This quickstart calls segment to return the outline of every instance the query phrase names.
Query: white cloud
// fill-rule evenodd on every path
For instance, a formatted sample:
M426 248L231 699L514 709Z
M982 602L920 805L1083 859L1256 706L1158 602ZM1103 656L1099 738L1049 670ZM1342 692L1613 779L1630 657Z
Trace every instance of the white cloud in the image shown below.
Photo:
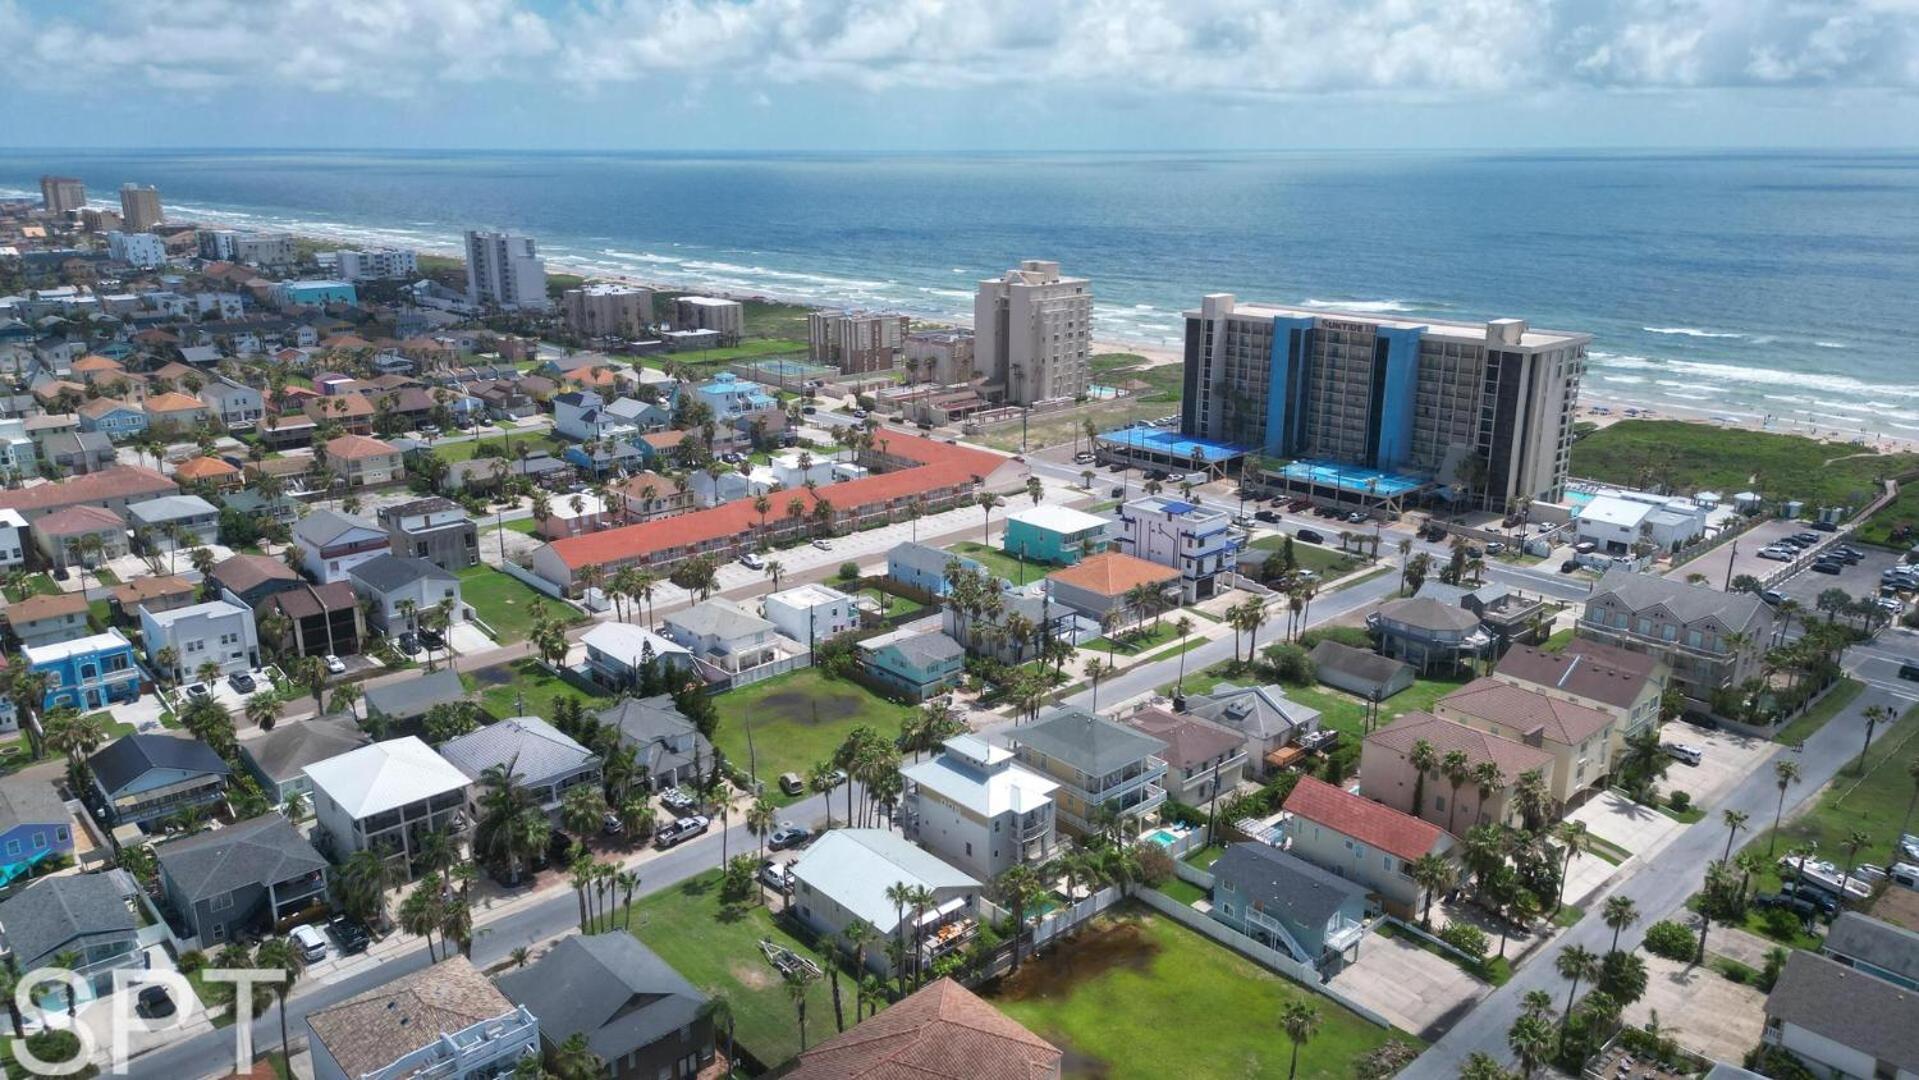
M745 85L753 95L776 97L780 84L844 85L876 91L1006 86L1079 87L1129 96L1180 94L1216 96L1390 95L1425 100L1580 88L1673 90L1779 86L1919 88L1919 0L1211 0L577 0L546 15L525 0L171 0L108 0L29 14L16 0L0 0L0 41L11 43L12 78L30 85L108 86L135 80L166 94L201 95L251 86L392 97L458 93L443 84L485 79L560 82L582 92L657 76Z

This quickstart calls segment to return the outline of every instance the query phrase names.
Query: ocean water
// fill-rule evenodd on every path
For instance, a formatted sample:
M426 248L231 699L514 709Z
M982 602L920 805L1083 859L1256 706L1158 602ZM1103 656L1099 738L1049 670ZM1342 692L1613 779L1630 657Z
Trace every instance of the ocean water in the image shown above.
M0 193L35 193L41 172L79 175L99 202L125 181L157 184L170 215L451 250L467 226L502 227L535 235L550 261L673 284L821 303L886 307L930 318L969 319L973 283L1027 258L1049 258L1094 281L1101 338L1173 346L1181 335L1180 312L1216 290L1251 299L1466 321L1506 315L1595 335L1588 395L1832 432L1919 435L1919 154L1376 153L955 155L702 155L348 151L7 151L0 151Z

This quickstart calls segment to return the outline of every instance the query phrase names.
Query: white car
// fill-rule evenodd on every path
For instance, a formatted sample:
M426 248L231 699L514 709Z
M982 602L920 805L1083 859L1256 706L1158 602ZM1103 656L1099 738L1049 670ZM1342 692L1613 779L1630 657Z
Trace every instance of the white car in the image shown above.
M329 654L324 657L324 663L326 671L332 674L341 674L346 672L347 668L343 660L336 655Z

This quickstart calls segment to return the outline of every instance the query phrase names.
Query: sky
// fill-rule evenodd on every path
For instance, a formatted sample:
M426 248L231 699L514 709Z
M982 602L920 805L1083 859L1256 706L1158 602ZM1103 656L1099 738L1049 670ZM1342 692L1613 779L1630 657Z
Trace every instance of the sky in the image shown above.
M0 0L0 145L19 147L292 147L688 150L957 150L1666 147L1919 147L1919 0L166 0Z

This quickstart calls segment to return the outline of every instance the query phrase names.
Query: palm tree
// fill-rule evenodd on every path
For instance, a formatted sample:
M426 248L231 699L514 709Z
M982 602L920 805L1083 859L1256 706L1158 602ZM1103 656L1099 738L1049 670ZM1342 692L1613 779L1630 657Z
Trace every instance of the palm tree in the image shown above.
M1427 929L1431 929L1430 910L1434 897L1452 884L1456 873L1453 862L1434 853L1427 853L1415 861L1410 868L1410 875L1425 893L1420 923Z
M1778 797L1776 805L1774 830L1769 833L1767 854L1769 858L1774 854L1779 829L1783 813L1783 802L1789 787L1801 780L1801 770L1797 762L1782 760L1775 763L1775 774ZM1919 773L1915 773L1915 798L1919 798ZM1911 814L1909 805L1908 818Z
M1613 932L1611 952L1616 952L1620 933L1638 920L1639 915L1635 903L1630 897L1616 895L1609 898L1605 903L1603 911L1603 921Z
M1722 861L1731 861L1732 848L1738 832L1745 828L1749 818L1749 814L1735 809L1727 808L1722 811L1722 819L1728 828L1728 837Z
M255 951L255 965L262 968L277 969L283 973L283 978L273 983L271 988L278 1002L280 1025L282 1037L282 1061L290 1061L290 1044L286 1014L286 1000L298 976L298 963L294 951L285 938L270 938L259 945Z
M1289 1080L1296 1076L1298 1055L1301 1047L1313 1038L1321 1024L1321 1015L1316 1007L1309 1003L1302 997L1294 997L1282 1008L1281 1027L1291 1046L1291 1054L1289 1068Z
M1599 971L1598 957L1583 946L1574 945L1563 949L1554 962L1556 971L1564 978L1570 980L1571 986L1565 1012L1561 1020L1562 1028L1569 1020L1579 984L1583 980L1590 981L1597 978Z

